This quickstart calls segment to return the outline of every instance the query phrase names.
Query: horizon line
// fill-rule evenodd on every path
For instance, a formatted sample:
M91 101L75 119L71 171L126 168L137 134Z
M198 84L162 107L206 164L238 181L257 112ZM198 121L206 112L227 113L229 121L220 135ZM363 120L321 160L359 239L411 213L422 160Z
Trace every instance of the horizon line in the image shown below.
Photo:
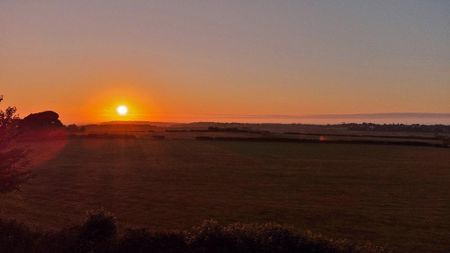
M384 113L380 113L360 113L338 114L308 114L304 115L282 114L213 114L191 115L168 115L167 119L155 120L138 119L134 120L119 120L99 121L81 122L83 121L71 122L72 123L83 125L94 124L99 124L111 122L146 122L169 123L195 123L204 122L227 123L258 123L262 124L267 123L292 124L316 124L323 125L330 124L353 123L361 123L365 122L360 120L390 120L385 122L366 122L369 123L384 124L382 123L395 124L399 123L408 124L424 124L428 125L433 124L437 124L450 125L450 112L392 112ZM435 120L438 119L443 123L434 122L436 123L429 123L419 122L422 120ZM317 120L323 122L297 122L300 120ZM417 122L406 122L402 120L417 120ZM336 122L338 120L356 120L350 122L346 121ZM391 122L394 119L400 120L395 122ZM323 120L331 120L330 122L326 122ZM245 122L245 120L249 120L252 122ZM274 120L281 120L275 123ZM238 121L243 119L243 122Z
M340 113L332 114L334 113L324 114L307 114L303 115L287 114L209 114L208 116L234 117L247 118L279 118L292 119L299 118L297 119L307 118L322 119L345 118L361 118L368 117L372 118L383 117L429 117L440 117L438 118L445 117L443 118L450 117L450 112L387 112L381 112L379 113Z
M102 121L86 123L78 123L83 125L112 123L116 122L145 123L157 123L178 124L201 123L220 123L265 124L302 124L323 125L332 124L330 125L353 123L395 124L401 124L444 125L450 125L450 113L433 113L411 112L394 112L390 113L368 113L346 114L321 114L299 115L277 114L206 114L202 116L197 116L198 120L183 120L179 118L196 118L194 117L185 116L173 117L175 120L118 120ZM334 122L316 122L282 121L285 120L334 120ZM432 123L419 122L426 119L440 119L445 121L445 123L440 123L436 122ZM416 122L394 121L376 122L381 119L388 120L398 119L399 120L409 120L414 119L419 121ZM356 121L346 121L336 122L340 119L354 120ZM256 121L246 122L245 119L250 120L256 120L260 119L262 121ZM214 117L217 119L200 119L203 118L207 118L209 117ZM362 120L375 120L373 121L360 121ZM281 120L276 122L270 120L278 120ZM245 120L240 122L239 119Z

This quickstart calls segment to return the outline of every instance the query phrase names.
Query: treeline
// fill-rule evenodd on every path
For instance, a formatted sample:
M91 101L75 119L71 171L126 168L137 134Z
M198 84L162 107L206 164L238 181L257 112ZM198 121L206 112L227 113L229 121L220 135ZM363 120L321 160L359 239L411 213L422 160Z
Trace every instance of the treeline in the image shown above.
M271 132L267 130L255 130L248 128L229 127L221 127L212 126L208 127L208 132L226 132L241 133L245 133L264 134L270 134Z
M356 131L367 131L390 132L415 132L430 133L434 133L438 134L441 133L450 134L450 125L429 125L413 124L409 125L403 124L385 124L363 123L359 124L355 123L345 123L338 126L344 127L349 130Z
M296 143L302 143L341 144L360 144L383 145L392 145L415 146L438 147L446 148L450 145L445 141L442 143L433 143L422 141L414 141L410 140L400 141L378 140L328 140L327 138L309 139L286 138L284 137L246 137L212 136L197 136L195 140L202 141L229 141L252 142L273 142Z
M13 221L0 220L0 252L17 253L86 253L90 252L109 253L141 252L174 253L205 253L209 252L228 253L286 253L290 252L309 253L375 253L390 252L384 248L375 246L369 243L363 244L357 244L344 240L334 240L317 235L310 232L298 232L292 228L271 223L261 224L234 224L223 226L214 221L206 221L201 225L186 231L152 231L145 229L130 229L118 234L115 218L103 212L90 213L84 224L54 232L45 232L30 228L20 223Z
M272 132L265 130L254 130L250 128L227 127L225 127L209 126L208 128L204 129L167 129L164 131L169 132L210 132L214 133L216 132L235 133L243 133L264 134L269 134Z

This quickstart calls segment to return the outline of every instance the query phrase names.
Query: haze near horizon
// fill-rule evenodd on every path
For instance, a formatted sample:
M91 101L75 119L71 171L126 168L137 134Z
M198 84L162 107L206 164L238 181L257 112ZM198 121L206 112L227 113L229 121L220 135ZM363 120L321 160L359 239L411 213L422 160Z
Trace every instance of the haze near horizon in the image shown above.
M17 105L21 115L50 109L59 113L64 122L71 123L119 120L176 121L205 121L218 120L250 122L259 121L295 122L297 115L396 113L409 112L450 114L450 77L448 68L450 60L450 3L446 1L371 1L367 0L323 1L225 1L132 1L13 1L7 0L0 3L0 93L5 95L5 104ZM128 115L118 116L115 109L120 105L127 105ZM419 119L415 123L429 123Z

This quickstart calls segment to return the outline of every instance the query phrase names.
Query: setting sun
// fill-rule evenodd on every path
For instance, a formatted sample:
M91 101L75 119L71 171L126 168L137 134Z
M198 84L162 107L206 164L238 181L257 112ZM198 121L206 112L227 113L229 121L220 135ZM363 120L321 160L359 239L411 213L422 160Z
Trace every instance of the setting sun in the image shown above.
M117 113L121 116L123 116L127 115L128 111L128 107L124 105L121 105L116 108Z

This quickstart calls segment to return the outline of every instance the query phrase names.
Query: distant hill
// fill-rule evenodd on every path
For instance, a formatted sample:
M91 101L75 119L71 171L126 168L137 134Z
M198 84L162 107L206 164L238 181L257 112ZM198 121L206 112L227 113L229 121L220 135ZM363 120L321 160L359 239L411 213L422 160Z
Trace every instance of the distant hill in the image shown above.
M218 122L268 123L281 123L288 124L292 123L311 124L323 124L358 123L368 122L366 123L389 124L429 124L427 125L439 124L450 125L450 112L434 113L410 112L396 112L394 113L371 113L349 114L312 114L308 115L282 114L221 114L209 115L209 121Z
M103 122L99 124L102 125L143 125L161 127L169 127L177 124L179 123L162 122L144 121L109 121L107 122Z

